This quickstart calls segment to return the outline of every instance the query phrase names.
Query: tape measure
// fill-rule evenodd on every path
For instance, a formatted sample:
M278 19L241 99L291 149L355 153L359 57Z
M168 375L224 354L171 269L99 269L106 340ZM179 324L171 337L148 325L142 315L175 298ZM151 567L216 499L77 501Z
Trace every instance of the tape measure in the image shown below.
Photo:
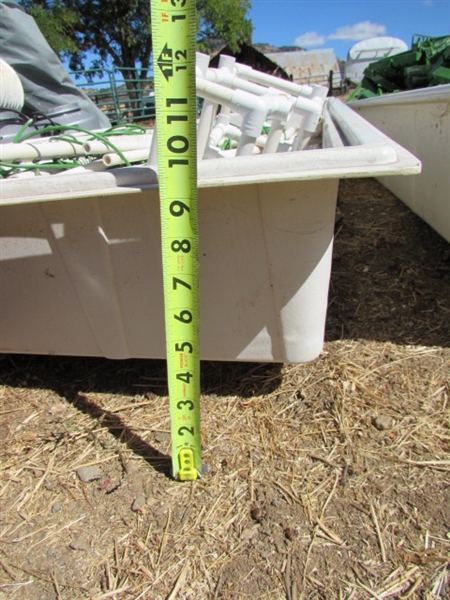
M193 480L201 475L200 386L198 251L196 120L195 68L195 49L196 27L195 0L151 0L153 57L155 90L159 188L160 198L167 363L171 424L173 477L182 480Z

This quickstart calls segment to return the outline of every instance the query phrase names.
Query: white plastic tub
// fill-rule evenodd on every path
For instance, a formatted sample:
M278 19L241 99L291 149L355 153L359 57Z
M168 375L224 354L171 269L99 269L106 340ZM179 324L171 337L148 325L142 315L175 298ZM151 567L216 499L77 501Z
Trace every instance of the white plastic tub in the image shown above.
M422 161L422 173L416 177L408 178L397 177L380 178L380 181L411 209L448 241L450 241L450 84L402 92L351 102L350 106L379 129L416 155Z
M207 160L199 164L200 289L201 311L201 357L205 359L267 361L299 363L312 360L320 354L323 342L331 264L336 200L339 178L418 173L421 165L416 158L367 123L337 99L328 100L324 111L323 149L266 155ZM4 352L100 356L112 358L163 358L165 351L160 239L159 203L156 172L146 166L99 173L72 174L3 181L0 211L0 350Z

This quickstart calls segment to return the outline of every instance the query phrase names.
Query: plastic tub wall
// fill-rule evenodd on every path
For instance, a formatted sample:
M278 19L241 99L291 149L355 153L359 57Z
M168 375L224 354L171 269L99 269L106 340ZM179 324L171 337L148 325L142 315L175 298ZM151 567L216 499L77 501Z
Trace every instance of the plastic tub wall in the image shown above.
M329 104L324 117L323 149L267 155L206 160L199 163L200 298L201 359L303 363L319 356L323 343L331 265L335 211L339 179L393 173L413 174L421 170L418 160L367 123L338 100ZM165 343L161 261L159 200L156 173L149 167L127 168L101 173L69 174L3 182L0 209L0 352L100 356L112 358L164 358Z
M429 88L397 93L349 103L351 107L379 129L416 155L422 162L422 171L420 175L410 178L394 177L380 178L380 181L411 209L450 243L450 84Z
M11 243L2 251L2 311L10 317L2 323L2 350L21 349L26 352L104 356L112 358L164 356L164 330L158 196L157 191L147 191L138 196L119 196L12 206L5 210L2 220L1 237ZM337 180L244 186L202 190L199 199L201 298L201 352L203 358L305 362L317 356L322 346L331 258Z

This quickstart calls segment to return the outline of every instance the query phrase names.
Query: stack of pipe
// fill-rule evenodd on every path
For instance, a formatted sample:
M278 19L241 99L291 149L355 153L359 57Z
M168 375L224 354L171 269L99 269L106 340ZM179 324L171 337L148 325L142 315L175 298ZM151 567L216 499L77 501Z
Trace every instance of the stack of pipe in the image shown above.
M198 159L226 156L231 152L223 148L225 142L234 149L231 153L237 156L284 151L304 150L318 130L322 115L324 102L328 92L327 87L316 85L299 85L255 70L248 66L236 63L234 58L227 56L221 56L218 69L209 68L209 56L198 53L196 64L196 94L204 100L197 133L197 147Z
M317 85L299 85L253 69L237 62L231 56L221 56L218 69L209 68L209 55L198 53L196 59L196 95L204 100L197 127L197 155L199 160L232 156L247 156L255 154L298 151L306 149L312 140L319 132L325 99L328 91L326 87ZM157 165L156 129L144 135L113 136L111 145L81 133L73 136L74 141L43 138L35 138L19 143L8 143L0 145L0 160L20 165L21 161L38 162L58 158L74 158L81 164L75 170L103 170L120 165L146 161L150 165Z

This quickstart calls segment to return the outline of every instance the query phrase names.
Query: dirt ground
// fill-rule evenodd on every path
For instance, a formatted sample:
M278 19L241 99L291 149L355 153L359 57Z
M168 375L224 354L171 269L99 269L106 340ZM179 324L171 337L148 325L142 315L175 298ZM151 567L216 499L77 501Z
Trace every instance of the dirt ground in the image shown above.
M202 362L202 416L203 458L210 471L204 479L182 484L169 478L170 446L168 403L164 361L154 361L7 355L0 356L0 599L77 600L243 599L262 600L407 598L450 599L450 246L373 179L341 181L325 346L321 357L308 365L290 365Z

